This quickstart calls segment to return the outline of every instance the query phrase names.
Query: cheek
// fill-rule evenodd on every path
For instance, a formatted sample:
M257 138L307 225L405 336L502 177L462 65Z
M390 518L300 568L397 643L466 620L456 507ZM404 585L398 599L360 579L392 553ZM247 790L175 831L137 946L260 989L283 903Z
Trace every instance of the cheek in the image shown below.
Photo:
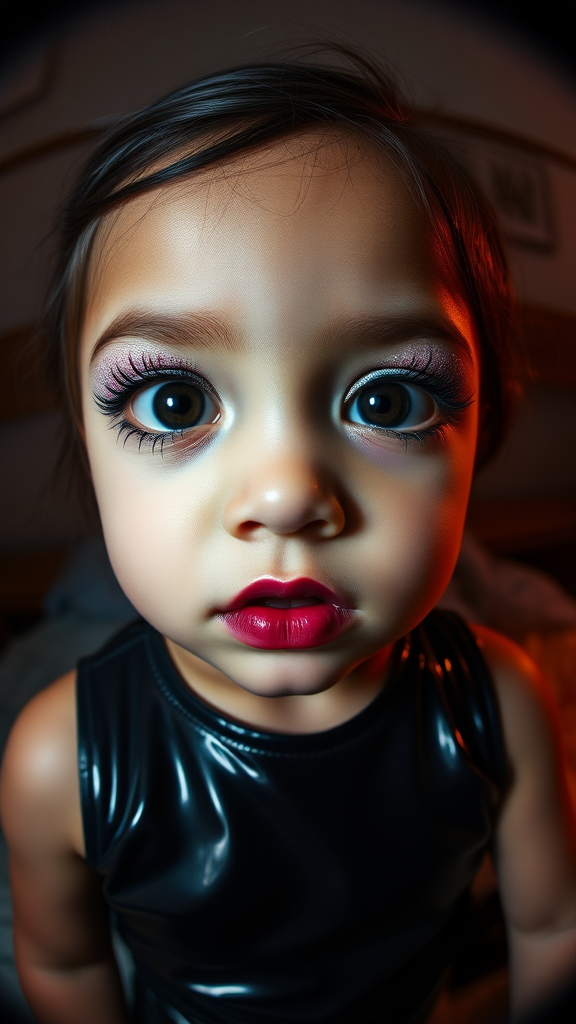
M150 461L157 456L143 456L129 460L122 458L122 446L100 451L98 445L91 445L89 451L95 490L107 549L114 571L123 590L139 612L161 630L165 626L164 615L172 617L178 604L183 605L190 590L190 578L197 568L202 552L198 537L200 523L204 517L194 506L194 495L197 489L184 488L180 472L166 472L166 465L157 466Z
M380 609L387 609L387 618L398 621L398 635L409 630L430 611L447 586L459 553L473 468L474 430L469 435L465 430L453 444L436 451L406 452L399 448L382 449L362 439L361 446L371 463L382 472L367 482L365 493L373 493L373 499L366 503L366 529L361 555L365 583L374 600L374 615Z

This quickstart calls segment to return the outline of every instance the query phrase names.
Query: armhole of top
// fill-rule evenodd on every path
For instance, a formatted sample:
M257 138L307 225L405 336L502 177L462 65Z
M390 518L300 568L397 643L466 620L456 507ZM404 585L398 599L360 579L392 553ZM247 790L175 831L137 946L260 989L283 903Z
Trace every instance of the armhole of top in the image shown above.
M96 831L95 817L96 805L93 787L94 783L94 775L92 717L90 713L90 670L86 659L81 659L77 665L76 684L77 751L81 813L84 838L86 862L96 868Z
M485 658L478 640L467 622L457 612L443 611L434 613L441 616L442 626L446 625L466 664L476 689L480 694L488 744L488 755L490 763L490 776L501 796L509 785L510 777L510 767L506 751L499 699L490 669Z

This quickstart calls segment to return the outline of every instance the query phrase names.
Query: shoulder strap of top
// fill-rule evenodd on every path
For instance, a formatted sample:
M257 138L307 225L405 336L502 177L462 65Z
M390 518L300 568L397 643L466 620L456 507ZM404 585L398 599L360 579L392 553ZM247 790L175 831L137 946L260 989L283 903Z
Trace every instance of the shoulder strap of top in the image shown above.
M509 782L509 767L503 737L498 699L490 672L476 638L469 627L456 612L435 609L418 628L425 633L423 638L428 657L432 659L435 679L457 738L473 767L488 779L494 788L496 797L502 794Z

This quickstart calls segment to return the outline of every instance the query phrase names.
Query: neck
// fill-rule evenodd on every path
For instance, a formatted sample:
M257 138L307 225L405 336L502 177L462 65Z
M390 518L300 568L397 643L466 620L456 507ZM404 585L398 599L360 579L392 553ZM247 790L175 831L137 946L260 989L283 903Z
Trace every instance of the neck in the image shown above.
M188 687L208 706L241 724L262 731L289 734L308 734L331 729L353 718L373 701L387 681L393 644L383 648L370 658L355 667L334 685L319 693L283 696L264 696L250 692L166 637L166 645L174 666Z

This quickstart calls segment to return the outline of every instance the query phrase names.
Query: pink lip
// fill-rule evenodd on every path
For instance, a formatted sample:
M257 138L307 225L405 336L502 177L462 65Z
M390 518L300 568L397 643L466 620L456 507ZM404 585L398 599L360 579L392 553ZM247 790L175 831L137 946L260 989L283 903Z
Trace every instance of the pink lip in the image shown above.
M217 616L231 635L248 646L267 650L315 648L336 639L352 621L353 611L340 597L328 588L312 579L302 578L286 582L265 578L256 581L241 591ZM310 603L291 608L270 607L264 602L274 600L305 601L310 598Z

